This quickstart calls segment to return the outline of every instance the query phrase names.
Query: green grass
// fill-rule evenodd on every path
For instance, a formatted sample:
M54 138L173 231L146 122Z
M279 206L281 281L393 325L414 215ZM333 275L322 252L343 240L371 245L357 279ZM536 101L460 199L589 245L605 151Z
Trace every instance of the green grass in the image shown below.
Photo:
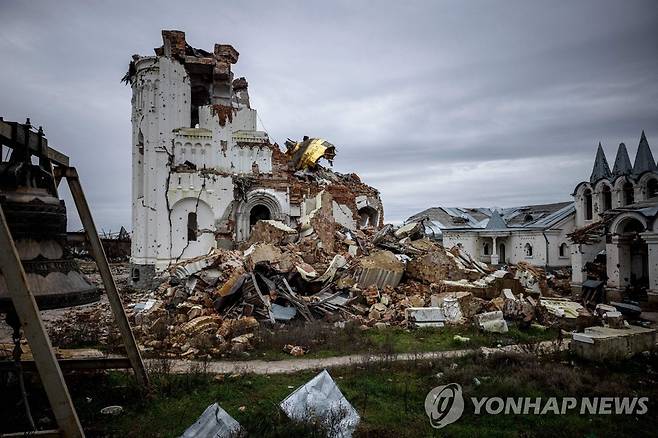
M363 353L384 354L441 351L516 344L528 344L555 339L558 335L558 329L543 330L532 327L523 329L511 324L509 332L504 334L484 333L469 325L451 326L440 328L407 329L396 327L362 330L357 326L348 326L340 330L328 324L317 323L301 326L282 327L274 330L262 329L256 343L254 351L232 356L237 359L251 359L256 358L268 360L290 359L294 357L282 351L285 344L300 345L308 351L302 358L319 358ZM461 342L454 339L455 335L470 338L469 342Z
M558 437L655 436L658 418L655 414L658 401L657 358L655 354L613 364L594 364L575 361L566 354L553 358L538 359L531 356L505 354L486 358L474 355L454 360L436 361L414 361L403 363L370 363L361 367L329 370L341 390L363 418L355 436L368 437L401 437L432 436L466 437L479 436L512 437ZM185 375L152 372L153 388L150 395L142 397L129 375L120 372L71 378L70 386L81 420L89 436L154 437L175 437L191 425L207 406L216 401L245 428L249 435L258 437L321 436L317 427L292 423L278 408L278 404L293 390L314 376L316 372L263 376L256 375L226 376L219 380L198 370ZM648 414L640 416L610 415L588 416L571 413L567 415L474 415L470 398L483 396L544 397L646 396L650 398ZM431 428L423 407L426 394L435 386L450 382L461 383L466 401L466 413L460 420L440 430ZM99 415L100 408L114 404L122 405L126 411L116 418Z

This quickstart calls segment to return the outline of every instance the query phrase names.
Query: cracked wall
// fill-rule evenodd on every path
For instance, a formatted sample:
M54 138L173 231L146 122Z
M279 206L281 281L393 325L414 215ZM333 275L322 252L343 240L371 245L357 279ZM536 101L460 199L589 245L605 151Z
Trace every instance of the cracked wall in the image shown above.
M371 219L368 225L377 226L383 224L383 210L378 192L360 181L355 174L342 175L320 166L301 172L294 168L288 155L270 142L267 133L257 130L257 111L250 107L247 80L243 77L235 79L231 67L238 61L239 53L230 45L216 43L211 53L188 45L182 31L162 31L163 45L155 50L155 56L134 56L125 80L132 85L133 165L133 216L132 265L138 269L161 271L177 261L205 254L215 247L231 247L235 242L247 240L251 229L250 214L253 208L266 208L269 217L297 227L303 213L303 203L325 191L333 198L333 215L339 224L351 229L357 228L362 222L363 208L370 208ZM190 222L197 228L190 232Z

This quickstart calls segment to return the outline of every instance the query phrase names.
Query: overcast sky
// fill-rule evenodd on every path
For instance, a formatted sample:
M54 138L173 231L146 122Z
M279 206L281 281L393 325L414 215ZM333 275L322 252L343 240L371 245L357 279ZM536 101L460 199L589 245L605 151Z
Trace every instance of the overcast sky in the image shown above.
M619 142L626 142L632 161L643 128L658 158L658 2L652 1L412 1L376 2L244 1L104 2L30 1L0 0L0 115L11 121L31 117L33 125L43 125L50 143L71 156L80 173L99 228L116 230L122 225L130 229L131 187L131 90L120 82L133 52L149 56L161 42L160 29L183 29L191 46L212 50L214 42L232 43L241 56L233 71L249 80L251 102L273 142L306 135L326 138L337 146L336 171L358 173L366 183L381 189L387 221L398 222L429 206L509 206L570 200L574 185L589 177L598 142L602 141L611 166ZM79 227L77 218L70 215L70 229Z

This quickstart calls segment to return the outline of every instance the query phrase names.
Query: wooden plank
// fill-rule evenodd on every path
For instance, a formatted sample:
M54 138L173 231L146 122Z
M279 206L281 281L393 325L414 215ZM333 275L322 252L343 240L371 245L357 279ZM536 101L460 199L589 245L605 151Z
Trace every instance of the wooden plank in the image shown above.
M72 167L59 169L66 178L88 241L92 255L97 264L105 289L111 307L123 341L126 352L136 376L137 380L145 389L148 385L148 375L139 351L114 280L108 262L81 185L76 169Z
M8 433L0 433L0 438L23 438L27 437L50 438L60 437L63 435L57 430L41 430L39 431L20 432Z
M131 364L128 358L124 357L116 358L84 358L62 359L57 359L61 370L98 370L121 369L128 369L132 368ZM25 371L32 371L36 370L36 362L33 360L22 360L21 365ZM0 361L0 371L11 371L15 369L15 362L11 361Z
M12 300L13 306L19 318L24 333L29 343L46 393L60 430L65 437L85 437L66 385L42 321L34 297L29 289L26 277L3 213L0 207L0 268L5 278L9 295Z
M48 146L48 140L44 137L40 137L38 133L31 131L25 132L23 125L13 122L0 121L0 143L4 144L12 148L17 147L26 148L36 156L42 156L42 151L44 156L50 160L55 164L65 166L69 166L69 157L53 148ZM14 130L14 125L17 125L17 129Z

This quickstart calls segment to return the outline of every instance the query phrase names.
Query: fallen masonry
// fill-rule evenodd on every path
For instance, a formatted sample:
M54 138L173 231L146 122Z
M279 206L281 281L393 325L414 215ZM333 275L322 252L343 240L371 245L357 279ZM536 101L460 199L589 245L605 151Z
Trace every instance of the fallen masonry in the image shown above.
M153 278L176 263L207 255L213 248L234 249L237 244L256 241L279 245L314 231L328 252L333 252L335 223L354 233L363 227L380 227L383 223L383 207L377 190L362 182L357 175L334 172L330 167L338 148L326 140L304 136L298 141L288 139L282 147L272 142L266 132L257 130L257 110L251 107L247 79L234 77L233 66L238 63L239 53L229 44L215 44L212 51L195 48L187 43L184 32L165 29L162 33L163 45L155 49L154 56L134 55L124 80L132 89L132 123L133 211L131 251L131 282L137 287L153 287ZM352 240L353 250L359 246L358 240Z
M208 254L175 264L155 278L159 286L126 294L128 314L140 345L149 355L188 358L207 358L241 354L254 348L262 330L275 331L287 324L302 324L322 321L340 326L349 320L364 329L394 326L411 328L469 324L483 331L505 334L511 325L519 327L558 327L571 332L597 325L627 330L630 323L637 319L633 306L617 302L617 306L600 304L590 309L541 285L546 275L541 269L522 264L497 270L471 260L456 247L448 250L420 235L396 235L396 227L348 229L335 222L330 225L334 234L320 238L318 230L311 226L285 227L269 220L259 225L260 231L234 249L214 249ZM112 320L107 306L102 303L93 307L72 309L62 323L51 329L57 342L80 336L79 327L93 321ZM292 342L283 349L290 355L303 356L310 346ZM97 341L108 344L117 341L113 333L103 333ZM432 273L428 259L442 267Z

